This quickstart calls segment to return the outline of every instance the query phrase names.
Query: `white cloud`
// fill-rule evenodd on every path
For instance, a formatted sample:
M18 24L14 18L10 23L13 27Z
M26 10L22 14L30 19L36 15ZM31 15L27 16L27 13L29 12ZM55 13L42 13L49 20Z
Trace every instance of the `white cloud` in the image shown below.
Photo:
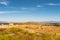
M28 7L30 8L25 7L24 8L20 8L20 10L25 11L34 11L38 9L35 7Z
M36 7L43 7L41 5L37 5Z
M0 14L3 14L5 12L0 12Z
M4 14L15 13L24 13L24 11L0 11L0 14Z
M2 2L0 2L0 4L2 4L6 6L8 5L8 2L4 1Z
M49 3L46 5L55 6L60 6L60 4L53 3Z
M21 10L27 10L29 8L22 7Z

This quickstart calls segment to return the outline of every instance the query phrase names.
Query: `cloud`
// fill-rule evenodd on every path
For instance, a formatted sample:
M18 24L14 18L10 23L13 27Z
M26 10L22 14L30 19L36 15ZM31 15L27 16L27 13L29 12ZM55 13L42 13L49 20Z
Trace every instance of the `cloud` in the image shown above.
M53 3L49 3L46 5L55 6L60 6L60 4Z
M39 8L33 7L23 7L25 8L20 8L20 10L25 11L34 11L38 9Z
M41 5L37 5L36 7L43 7Z
M4 14L15 13L24 13L24 11L0 11L0 14Z
M23 7L22 6L21 10L27 10L29 8Z
M3 14L5 12L0 12L0 14Z
M0 4L2 4L6 6L8 5L8 2L4 1L2 2L0 2Z

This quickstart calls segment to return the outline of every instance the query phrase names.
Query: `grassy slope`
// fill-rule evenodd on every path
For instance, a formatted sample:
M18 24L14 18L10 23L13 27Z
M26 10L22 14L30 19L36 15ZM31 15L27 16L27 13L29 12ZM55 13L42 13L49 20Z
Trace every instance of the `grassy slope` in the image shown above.
M33 33L29 32L26 30L21 29L17 28L10 28L8 29L0 29L0 40L60 40L60 35L58 35L54 33L50 34L46 33L40 33L42 32L37 33Z

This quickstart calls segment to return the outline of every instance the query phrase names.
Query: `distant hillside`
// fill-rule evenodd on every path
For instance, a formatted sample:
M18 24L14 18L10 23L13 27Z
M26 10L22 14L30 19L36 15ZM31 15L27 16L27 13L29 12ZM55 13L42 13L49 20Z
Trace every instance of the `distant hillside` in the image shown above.
M20 22L20 24L60 24L60 21L45 21L43 22Z
M18 24L23 25L25 24L26 25L32 25L30 24L35 25L39 25L41 23L37 22L22 22Z
M58 23L60 24L60 21L46 21L41 23L48 23L52 24L53 22L53 24Z
M13 22L14 24L25 25L23 24L28 25L36 25L47 24L60 24L60 21L47 21L43 22L18 22L20 23L16 22L18 23ZM3 24L7 24L7 25L11 22L0 21L0 25Z

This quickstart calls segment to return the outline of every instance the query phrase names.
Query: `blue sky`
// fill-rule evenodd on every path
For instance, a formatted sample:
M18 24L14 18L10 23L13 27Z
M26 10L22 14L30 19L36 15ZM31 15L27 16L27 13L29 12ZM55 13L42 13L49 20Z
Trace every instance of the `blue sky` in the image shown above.
M4 21L13 22L21 22L32 21L36 21L34 22L39 21L37 22L44 21L60 21L60 0L0 0L0 21Z

